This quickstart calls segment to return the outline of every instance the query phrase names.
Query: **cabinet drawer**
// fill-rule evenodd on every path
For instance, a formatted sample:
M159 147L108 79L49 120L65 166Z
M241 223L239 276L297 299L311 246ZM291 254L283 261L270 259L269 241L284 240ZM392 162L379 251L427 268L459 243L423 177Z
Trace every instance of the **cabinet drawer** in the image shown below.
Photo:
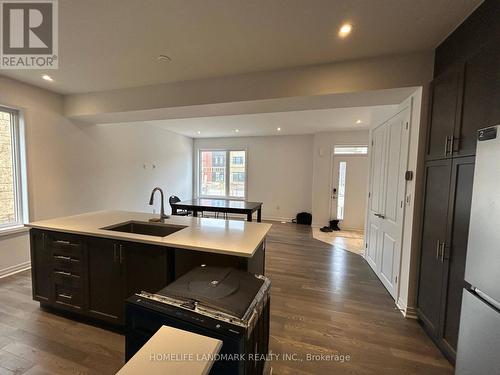
M55 304L76 309L81 310L83 306L83 295L81 290L67 286L68 285L63 285L56 283L54 288L55 294Z
M63 255L70 256L75 259L81 260L83 257L83 243L80 238L71 235L55 233L49 237L49 243L52 249L53 255Z
M55 268L53 273L54 281L57 284L64 286L75 288L80 288L82 284L81 281L81 276L77 274Z
M74 274L78 275L82 275L82 262L81 260L69 255L63 255L59 254L57 255L53 255L53 265L55 270L64 271Z

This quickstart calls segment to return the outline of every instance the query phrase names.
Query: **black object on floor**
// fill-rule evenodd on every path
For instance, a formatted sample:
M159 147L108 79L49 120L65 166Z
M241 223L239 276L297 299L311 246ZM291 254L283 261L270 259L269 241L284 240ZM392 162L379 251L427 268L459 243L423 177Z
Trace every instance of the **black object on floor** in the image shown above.
M162 325L165 325L215 338L223 341L219 359L213 365L210 374L262 374L265 364L265 357L268 353L269 343L269 314L270 280L262 276L258 276L239 270L215 267L199 267L190 271L157 293L142 292L129 298L126 303L126 362L132 357ZM237 357L245 357L239 361ZM224 355L230 359L224 359Z
M341 229L338 225L340 220L331 220L330 223L330 228L334 231L340 231Z
M305 212L301 212L296 215L296 219L292 220L292 222L299 224L307 225L311 225L312 221L312 215L309 213Z
M333 232L333 228L332 230L329 226L325 226L321 228L320 227L320 231L325 232Z

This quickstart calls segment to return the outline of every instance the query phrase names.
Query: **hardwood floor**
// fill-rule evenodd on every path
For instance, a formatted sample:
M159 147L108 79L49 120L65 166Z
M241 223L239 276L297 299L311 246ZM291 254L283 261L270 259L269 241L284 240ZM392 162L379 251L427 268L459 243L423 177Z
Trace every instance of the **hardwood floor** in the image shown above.
M359 256L314 239L310 228L293 224L273 224L267 245L267 274L272 280L270 351L277 355L290 354L289 360L272 360L272 374L452 374L452 368L424 333L416 321L404 319L394 307L394 302L364 260ZM120 334L75 321L41 310L37 302L31 301L31 274L27 271L0 280L0 374L113 374L123 365L124 339ZM308 360L307 354L350 356L347 361L321 360Z

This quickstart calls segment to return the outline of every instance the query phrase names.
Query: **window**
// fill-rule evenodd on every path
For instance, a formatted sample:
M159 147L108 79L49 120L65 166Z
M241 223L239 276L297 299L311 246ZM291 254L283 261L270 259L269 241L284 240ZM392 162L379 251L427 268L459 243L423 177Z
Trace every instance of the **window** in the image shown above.
M344 155L348 154L355 155L367 155L368 151L368 146L335 146L334 149L334 154L337 155Z
M245 173L241 172L233 172L232 175L232 181L235 182L245 182Z
M233 156L232 159L232 164L235 165L240 165L244 164L244 156Z
M199 153L199 179L198 196L234 198L245 198L246 192L246 151L242 150L201 150Z
M22 198L20 179L19 135L18 120L18 112L7 108L0 107L0 209L0 229L21 225L23 223L21 202Z
M345 161L341 161L339 164L339 183L338 187L337 210L337 219L339 220L344 220L345 198L346 173L346 168L347 166Z

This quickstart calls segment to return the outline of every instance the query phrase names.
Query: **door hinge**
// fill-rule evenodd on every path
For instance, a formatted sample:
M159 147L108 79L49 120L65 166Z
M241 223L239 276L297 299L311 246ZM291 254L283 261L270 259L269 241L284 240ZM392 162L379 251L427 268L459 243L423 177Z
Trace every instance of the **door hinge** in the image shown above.
M371 197L371 193L369 191L368 196L369 199Z
M408 130L409 126L409 124L410 123L406 122L405 127L406 130Z
M372 147L374 145L374 141L372 139L371 143Z
M395 282L397 285L398 280L398 276L395 276Z
M365 243L365 247L367 250L368 244L368 243Z

